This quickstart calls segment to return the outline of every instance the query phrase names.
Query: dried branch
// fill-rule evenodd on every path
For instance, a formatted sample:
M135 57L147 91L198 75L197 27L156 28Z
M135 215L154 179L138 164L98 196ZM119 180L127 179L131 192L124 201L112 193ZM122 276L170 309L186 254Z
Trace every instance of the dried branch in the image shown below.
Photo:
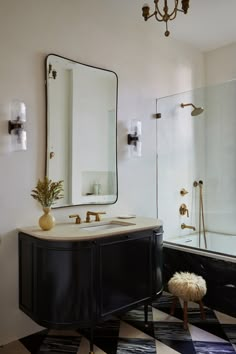
M63 198L63 180L57 181L59 182L54 182L50 180L46 175L42 181L39 179L37 184L35 188L32 191L31 196L36 200L43 206L41 207L51 207L58 200L62 198Z

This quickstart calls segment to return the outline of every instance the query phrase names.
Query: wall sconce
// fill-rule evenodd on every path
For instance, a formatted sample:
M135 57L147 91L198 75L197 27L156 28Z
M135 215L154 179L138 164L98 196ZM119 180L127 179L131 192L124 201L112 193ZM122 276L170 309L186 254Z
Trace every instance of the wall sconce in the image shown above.
M12 151L17 151L26 150L27 148L27 141L26 132L24 124L26 121L26 107L25 103L17 100L14 100L11 104L11 120L8 121L8 131L11 136L11 143Z
M130 152L133 157L141 157L141 144L142 146L141 139L141 121L133 120L132 119L131 124L130 132L128 135L128 144L130 147Z
M48 77L49 79L53 79L55 80L57 76L57 72L54 68L53 70L52 64L49 64L48 71Z

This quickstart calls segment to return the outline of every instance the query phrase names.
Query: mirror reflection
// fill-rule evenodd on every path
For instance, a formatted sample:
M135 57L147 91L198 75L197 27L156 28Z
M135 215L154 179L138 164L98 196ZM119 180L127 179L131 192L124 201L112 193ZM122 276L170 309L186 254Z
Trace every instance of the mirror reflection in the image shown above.
M64 180L64 198L57 202L56 207L87 204L111 204L117 201L117 158L116 137L117 115L117 76L114 72L79 63L66 58L51 54L46 59L46 83L47 105L47 130L46 173L49 178L55 180Z

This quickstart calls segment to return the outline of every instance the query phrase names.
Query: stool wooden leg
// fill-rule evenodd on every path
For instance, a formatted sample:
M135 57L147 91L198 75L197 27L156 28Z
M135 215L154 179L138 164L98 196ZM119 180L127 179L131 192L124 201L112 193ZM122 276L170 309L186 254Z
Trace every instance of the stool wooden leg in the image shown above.
M184 326L183 324L185 330L186 329L188 328L187 321L188 323L188 315L187 310L188 312L188 302L186 301L184 301Z
M204 308L202 301L201 300L197 303L199 303L199 306L201 314L201 317L204 321L206 318Z
M178 298L176 296L173 300L170 313L173 317L175 310Z

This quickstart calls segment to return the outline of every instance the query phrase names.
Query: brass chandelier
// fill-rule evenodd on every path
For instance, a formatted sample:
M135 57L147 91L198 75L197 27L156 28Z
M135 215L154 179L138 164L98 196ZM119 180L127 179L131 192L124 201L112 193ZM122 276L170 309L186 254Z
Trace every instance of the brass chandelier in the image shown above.
M153 16L155 16L156 20L160 22L164 22L166 23L166 27L165 36L169 36L170 32L168 29L168 21L174 20L177 16L177 12L182 12L186 15L189 7L189 1L191 0L183 0L181 1L182 5L182 9L178 9L178 6L179 0L174 0L175 5L173 10L169 13L168 3L167 0L164 0L164 5L163 10L162 12L159 8L159 0L154 0L155 8L154 12L150 15L150 8L148 4L145 4L142 8L142 16L143 16L145 21L146 21Z

